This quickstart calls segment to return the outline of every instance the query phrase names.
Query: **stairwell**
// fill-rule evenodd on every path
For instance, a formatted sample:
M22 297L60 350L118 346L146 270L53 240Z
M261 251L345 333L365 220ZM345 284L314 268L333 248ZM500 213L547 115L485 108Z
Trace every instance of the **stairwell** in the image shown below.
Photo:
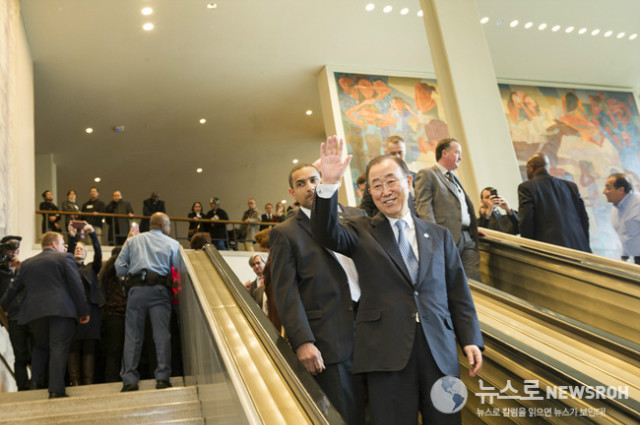
M63 424L99 424L104 425L119 424L159 424L204 425L201 404L198 397L198 387L185 387L183 377L175 377L171 379L173 387L160 390L155 389L155 380L140 381L138 391L121 393L122 383L97 384L88 386L67 387L68 398L48 399L48 390L36 390L14 393L0 393L0 425L9 424L44 424L48 425Z

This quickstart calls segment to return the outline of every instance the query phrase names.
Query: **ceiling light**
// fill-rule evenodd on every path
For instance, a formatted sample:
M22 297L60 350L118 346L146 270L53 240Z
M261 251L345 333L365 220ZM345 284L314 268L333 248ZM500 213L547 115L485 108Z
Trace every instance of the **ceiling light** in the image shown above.
M215 3L210 3L206 5L207 9L212 10L217 8L219 6Z
M294 159L292 162L294 164L296 164L300 161L298 159Z
M582 28L578 31L579 36L580 35L582 35L586 33L587 32L587 28L584 27Z
M575 29L573 28L575 27L571 26L569 28L568 26L565 30L565 33L569 34L570 33Z
M489 20L490 18L486 16L484 17L480 20L481 25L482 24L486 24Z
M594 29L591 33L592 36L595 36L599 34L600 33L600 29Z
M101 180L101 178L99 177L95 177L94 180L96 182L100 182Z
M625 33L623 32L621 32L617 34L616 38L618 39L622 39L625 35Z
M538 26L538 30L542 31L543 30L547 28L547 24L546 23L542 23Z
M530 22L527 22L524 26L525 29L529 29L533 26L533 22L529 21Z
M207 122L206 119L203 118L198 121L202 124L205 124Z
M392 10L393 9L391 5L388 5L384 7L383 10L384 13L390 13Z
M403 8L402 10L401 8L400 14L403 15L407 15L409 13L409 9L407 8Z
M310 116L308 115L312 115L313 112L311 111L313 110L306 110L305 114L306 112L306 115Z
M154 29L154 25L151 23L146 23L141 27L146 31L152 31L150 30Z
M517 20L513 20L512 22L511 20L510 27L512 28L516 27L519 23L519 21Z
M556 32L560 30L561 28L561 26L560 25L556 25L552 27L551 31Z
M638 34L637 33L633 33L635 34L631 34L629 37L629 40L635 40L637 38Z
M197 168L196 171L198 173L202 173L203 171L203 169L201 168Z
M606 37L610 37L613 33L613 31L611 30L609 30L603 34L605 38Z
M419 17L423 17L423 11L421 10L417 12L417 16Z
M287 200L283 199L281 202L281 203L286 204L287 202Z
M372 3L370 3L366 5L365 8L366 11L371 11L375 9L375 5Z
M87 128L86 127L85 132L89 134L93 133L93 129L91 128Z
M153 9L150 7L146 7L141 10L141 13L146 16L147 15L151 15L153 13Z

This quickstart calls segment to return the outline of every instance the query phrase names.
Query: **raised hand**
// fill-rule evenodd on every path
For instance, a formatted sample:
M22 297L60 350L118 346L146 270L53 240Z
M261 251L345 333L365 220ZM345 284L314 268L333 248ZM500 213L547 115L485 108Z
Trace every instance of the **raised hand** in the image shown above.
M320 170L322 174L322 182L328 184L333 184L338 183L346 171L353 155L347 155L343 160L342 155L344 145L344 141L336 136L335 135L328 138L326 143L322 143L321 148Z

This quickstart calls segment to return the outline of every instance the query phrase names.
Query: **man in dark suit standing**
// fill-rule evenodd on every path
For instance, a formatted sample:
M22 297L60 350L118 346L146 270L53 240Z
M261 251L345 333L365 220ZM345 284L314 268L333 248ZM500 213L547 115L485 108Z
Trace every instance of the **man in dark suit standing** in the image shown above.
M438 224L449 229L458 248L465 271L468 277L481 282L479 270L480 255L477 247L478 237L478 228L474 208L471 200L465 191L453 170L457 169L462 159L462 149L460 144L456 139L448 138L440 141L436 147L435 153L437 162L432 168L424 169L417 174L415 188L415 202L417 215L423 220Z
M89 322L89 310L78 270L72 256L65 253L64 240L60 233L48 232L43 235L41 253L23 262L17 278L11 285L0 302L3 308L9 305L23 285L27 293L19 314L19 324L31 323L34 334L34 346L32 354L32 388L45 388L45 376L47 361L49 366L49 398L66 397L64 380L68 353L78 321L83 324Z
M158 212L166 213L165 205L164 201L159 199L159 194L156 192L152 192L150 198L143 201L143 215L149 217ZM150 230L150 224L149 219L142 219L140 223L140 232L145 232Z
M367 177L373 199L381 213L373 217L354 217L340 223L336 216L337 189L351 158L341 159L343 142L333 135L322 147L321 164L323 184L318 186L312 212L311 225L314 238L327 248L352 257L360 278L362 294L356 321L356 335L353 368L354 373L366 373L372 424L416 424L420 410L424 423L445 424L461 423L461 414L445 414L435 409L429 393L436 381L446 375L459 376L456 336L471 366L470 375L475 376L482 363L482 339L474 305L455 243L447 229L421 220L412 213L408 205L411 177L404 162L395 157L381 156L373 159L367 166Z
M354 319L360 294L357 273L351 259L322 248L312 237L309 218L316 187L320 180L320 172L312 164L298 164L289 174L289 192L301 207L289 218L270 232L272 282L275 305L290 342L299 360L314 377L329 399L348 424L364 424L364 390L362 380L352 374L352 362L354 338ZM361 210L345 208L341 214L362 214ZM336 215L339 207L334 205Z
M529 158L526 165L527 176L529 180L520 184L518 189L520 220L520 235L524 237L591 253L589 242L589 221L585 206L575 183L551 176L548 171L549 165L549 158L544 153L537 153Z

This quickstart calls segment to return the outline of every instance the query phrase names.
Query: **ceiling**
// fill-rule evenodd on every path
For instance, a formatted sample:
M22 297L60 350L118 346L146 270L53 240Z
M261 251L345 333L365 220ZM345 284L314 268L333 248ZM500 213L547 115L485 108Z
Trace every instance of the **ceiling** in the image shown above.
M345 66L354 69L434 73L422 18L415 16L420 7L417 0L386 0L395 7L393 13L383 14L381 0L219 0L216 10L207 10L205 0L21 0L21 10L34 63L35 89L36 154L53 153L57 165L58 199L60 203L67 189L76 188L83 203L97 175L103 200L110 200L112 190L118 188L140 214L142 200L158 190L171 216L186 216L194 200L205 202L212 196L220 197L231 218L239 218L250 195L256 198L259 205L288 198L286 177L294 159L315 161L324 132L316 76L324 65ZM629 33L640 33L640 0L477 0L479 15L491 17L489 22L483 26L498 79L640 88L640 39L628 40ZM144 22L154 22L155 29L146 33L141 27ZM155 10L148 18L139 13L145 5ZM369 1L377 5L373 12L364 11ZM544 32L536 29L542 21L550 25ZM596 27L603 31L598 37L588 34ZM513 18L521 21L517 28L508 27ZM536 25L529 30L522 27L529 19ZM563 28L554 34L549 28L558 23ZM563 31L569 25L577 27L570 35ZM609 28L615 33L607 39L602 34ZM115 133L114 126L125 126L125 132ZM576 34L581 26L590 31L583 35ZM397 12L405 6L410 12L404 16ZM618 32L626 32L624 40L615 38ZM88 127L95 129L91 135L83 131ZM36 187L37 194L46 188Z

